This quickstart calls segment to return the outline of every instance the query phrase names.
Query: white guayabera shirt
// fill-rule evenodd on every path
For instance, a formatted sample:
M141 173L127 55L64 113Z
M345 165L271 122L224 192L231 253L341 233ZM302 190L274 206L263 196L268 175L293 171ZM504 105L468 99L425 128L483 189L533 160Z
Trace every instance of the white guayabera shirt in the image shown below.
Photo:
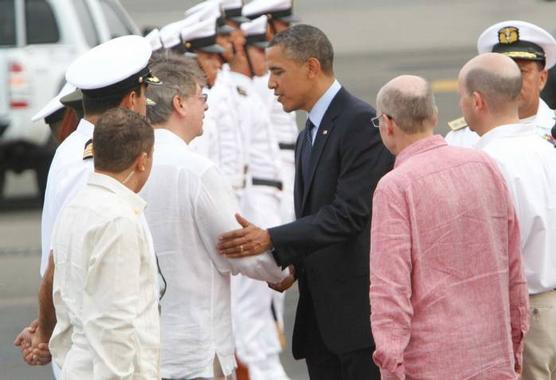
M161 374L163 378L212 378L219 373L214 369L220 367L224 375L231 375L235 366L233 336L230 307L230 275L240 273L262 281L279 282L288 274L278 267L270 253L238 259L227 259L217 252L218 235L241 227L233 216L238 210L236 198L231 187L210 160L195 153L176 135L166 129L155 129L155 144L152 173L141 194L149 204L146 212L161 270L167 282L167 290L161 303Z
M159 379L159 362L160 336L158 302L157 265L149 246L149 238L141 219L146 203L136 194L113 178L93 172L87 183L63 209L56 223L52 243L55 268L53 286L53 297L57 321L49 346L55 362L62 367L63 379Z

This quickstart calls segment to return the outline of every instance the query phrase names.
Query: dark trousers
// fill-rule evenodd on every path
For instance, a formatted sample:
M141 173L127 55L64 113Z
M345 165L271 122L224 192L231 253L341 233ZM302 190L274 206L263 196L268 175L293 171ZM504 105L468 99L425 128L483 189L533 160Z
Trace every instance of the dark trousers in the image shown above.
M306 358L310 380L381 380L379 369L372 360L372 349L368 348L347 353L338 356L332 353L318 355Z
M311 380L381 380L380 371L372 359L372 354L375 347L370 347L338 355L330 351L323 342L316 318L310 293L304 292L303 296L307 310L307 323L305 326L305 342L304 347L306 363L308 368L309 376Z

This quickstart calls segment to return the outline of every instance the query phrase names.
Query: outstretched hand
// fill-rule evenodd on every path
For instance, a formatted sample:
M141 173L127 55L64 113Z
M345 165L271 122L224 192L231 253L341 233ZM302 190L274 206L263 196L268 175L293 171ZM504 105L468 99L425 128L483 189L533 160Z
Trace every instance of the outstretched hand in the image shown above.
M272 243L268 231L257 226L251 223L240 215L236 213L235 217L238 222L243 228L225 233L220 236L217 248L220 254L230 258L237 258L256 255L260 254L272 248Z

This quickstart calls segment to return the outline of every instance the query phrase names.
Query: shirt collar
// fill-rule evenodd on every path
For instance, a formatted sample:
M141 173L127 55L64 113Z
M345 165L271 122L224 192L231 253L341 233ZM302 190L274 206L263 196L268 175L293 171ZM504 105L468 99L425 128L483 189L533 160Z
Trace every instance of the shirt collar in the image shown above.
M92 138L94 130L94 126L95 125L90 122L83 118L80 120L76 130L78 133L88 137L88 138Z
M336 94L340 91L341 87L340 83L336 79L334 81L324 94L322 95L312 108L309 113L308 117L315 126L319 127L325 113L329 107Z
M143 212L146 206L146 202L137 194L112 177L100 173L92 172L87 183L90 185L100 187L105 189L115 194L126 202L127 202L137 215Z
M494 128L482 135L476 143L474 147L478 149L482 149L483 148L493 141L501 138L521 136L536 135L536 130L532 128L530 124L525 124L520 122L520 123L501 125Z
M443 137L439 135L434 135L422 139L417 141L410 145L404 148L396 157L394 167L397 167L409 159L414 156L430 150L445 146L447 146L447 144Z
M155 139L155 143L166 143L170 142L173 143L177 143L184 146L186 149L190 149L187 143L181 138L173 132L167 129L163 128L156 128L154 129Z
M555 116L554 111L550 109L550 107L541 99L539 99L539 104L538 109L536 114L530 117L519 120L522 123L533 125L547 129L551 129L555 123Z

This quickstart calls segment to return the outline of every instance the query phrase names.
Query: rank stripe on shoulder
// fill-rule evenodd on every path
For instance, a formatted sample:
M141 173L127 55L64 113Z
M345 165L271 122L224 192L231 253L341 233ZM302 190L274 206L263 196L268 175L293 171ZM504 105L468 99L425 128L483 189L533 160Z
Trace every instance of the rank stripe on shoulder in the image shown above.
M83 156L83 160L89 159L93 158L93 143L92 139L91 139L87 141L84 148Z

